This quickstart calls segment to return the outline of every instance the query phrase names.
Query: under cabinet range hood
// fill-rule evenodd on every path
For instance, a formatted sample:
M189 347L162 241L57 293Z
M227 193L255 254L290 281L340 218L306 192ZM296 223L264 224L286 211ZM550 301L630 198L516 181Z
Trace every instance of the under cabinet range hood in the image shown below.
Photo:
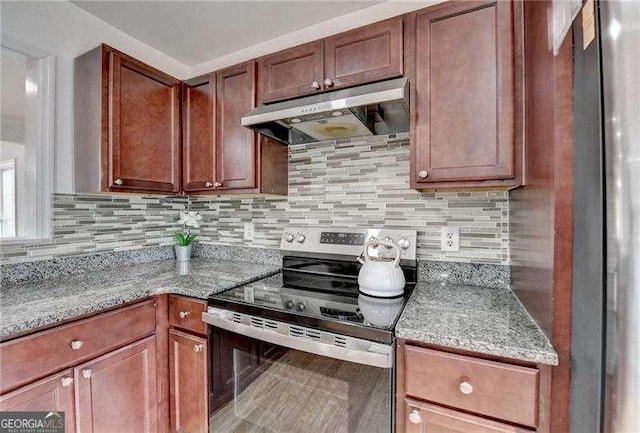
M379 135L385 135L409 131L409 87L407 79L399 78L381 82L260 106L247 113L241 120L242 125L285 144L299 144L330 140Z

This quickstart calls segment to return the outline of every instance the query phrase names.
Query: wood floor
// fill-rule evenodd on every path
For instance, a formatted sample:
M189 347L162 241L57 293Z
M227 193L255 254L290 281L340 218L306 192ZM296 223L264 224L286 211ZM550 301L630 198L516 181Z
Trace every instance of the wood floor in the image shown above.
M210 429L211 433L353 433L387 433L390 429L391 392L390 387L390 370L360 365L290 350L230 402L210 417Z

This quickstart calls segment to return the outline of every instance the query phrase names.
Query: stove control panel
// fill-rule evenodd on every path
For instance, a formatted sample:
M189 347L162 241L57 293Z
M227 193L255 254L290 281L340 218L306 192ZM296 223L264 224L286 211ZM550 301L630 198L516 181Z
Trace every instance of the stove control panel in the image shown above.
M356 245L360 246L364 245L365 239L365 233L338 232L334 232L324 231L320 235L320 243L326 244L349 245Z
M414 230L392 229L359 228L345 227L291 226L284 229L281 241L281 250L292 252L301 252L359 256L363 251L364 243L373 238L395 243L400 248L402 260L416 260L416 250L417 232ZM379 256L390 257L394 252L391 247L379 246L381 247L370 249L369 254L373 256Z

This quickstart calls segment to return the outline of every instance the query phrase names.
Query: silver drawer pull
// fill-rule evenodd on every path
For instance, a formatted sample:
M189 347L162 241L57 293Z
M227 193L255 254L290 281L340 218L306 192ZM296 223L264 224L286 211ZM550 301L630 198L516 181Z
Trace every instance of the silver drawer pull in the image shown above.
M213 185L215 188L219 188L223 186L223 183L219 182L217 182L217 181L213 183Z
M92 370L87 368L88 369L83 369L81 373L82 375L85 379L89 379L90 378L92 374Z
M114 184L119 186L123 185L123 180L121 178L117 178L114 180Z
M473 390L473 386L468 382L466 381L462 381L459 385L459 389L462 394L468 395L472 394Z
M420 424L421 422L421 416L419 410L415 409L411 411L408 417L410 422L414 424Z
M208 188L213 187L213 183L209 181L205 182L205 188L206 186Z
M68 387L73 383L73 379L69 377L63 377L61 380L61 385L64 387Z
M194 347L194 352L198 353L199 352L203 350L203 345L201 344L195 344Z
M424 169L418 172L418 177L422 179L426 179L428 176L428 170Z
M179 316L182 320L183 319L187 318L190 314L190 312L188 311L181 311L179 312Z
M83 342L79 340L75 340L71 341L70 345L73 350L78 350L83 346Z

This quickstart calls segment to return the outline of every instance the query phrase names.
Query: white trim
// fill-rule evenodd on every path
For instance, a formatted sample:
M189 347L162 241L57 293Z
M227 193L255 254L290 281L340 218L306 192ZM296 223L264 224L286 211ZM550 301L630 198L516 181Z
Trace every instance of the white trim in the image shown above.
M36 159L35 164L29 169L35 171L35 216L34 227L27 236L8 238L0 240L0 244L32 241L37 240L46 240L52 238L52 206L54 158L55 92L55 57L44 51L28 43L19 40L6 34L0 34L0 46L20 53L30 58L30 66L35 75L37 92L34 96L36 109L34 129L30 131L34 139Z

